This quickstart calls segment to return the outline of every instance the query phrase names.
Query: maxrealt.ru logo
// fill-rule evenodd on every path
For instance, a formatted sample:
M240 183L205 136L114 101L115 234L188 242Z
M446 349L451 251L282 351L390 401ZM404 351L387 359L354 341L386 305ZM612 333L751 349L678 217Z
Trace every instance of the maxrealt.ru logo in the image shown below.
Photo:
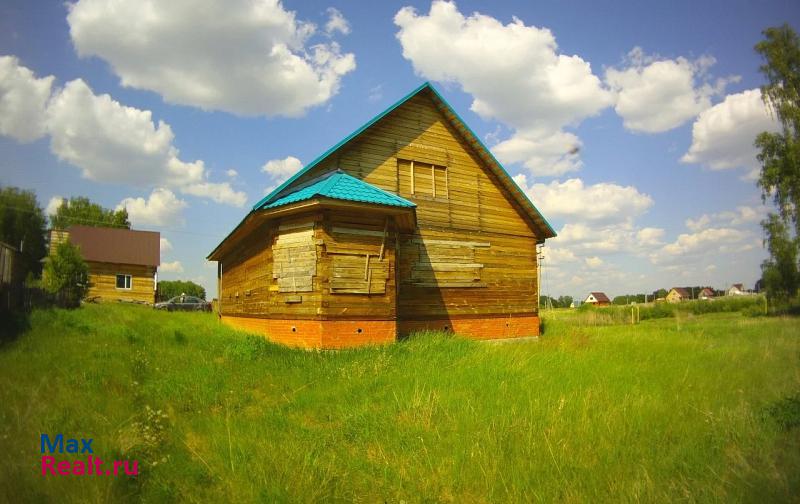
M72 475L79 476L86 475L107 476L124 474L130 476L138 476L138 461L126 461L115 460L109 465L104 466L104 461L94 455L92 438L66 438L60 433L51 439L47 434L41 434L41 444L40 449L42 454L41 469L41 475L68 476ZM72 454L85 455L87 459L57 460L56 456L45 454Z

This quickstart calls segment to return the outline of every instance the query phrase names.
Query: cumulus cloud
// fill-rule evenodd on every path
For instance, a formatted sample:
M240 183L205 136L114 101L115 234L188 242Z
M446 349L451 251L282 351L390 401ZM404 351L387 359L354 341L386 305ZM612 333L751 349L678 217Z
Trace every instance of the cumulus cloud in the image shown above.
M471 109L483 118L499 120L514 130L513 136L494 149L501 161L511 163L521 162L536 175L557 175L580 168L580 163L575 155L580 145L575 136L561 130L599 112L612 103L612 95L604 87L587 62L578 56L559 54L554 35L548 29L526 25L515 17L508 25L480 13L464 16L453 2L433 1L428 14L420 14L412 7L404 7L395 15L394 22L399 28L397 35L405 58L411 62L416 73L430 80L458 83L462 89L473 96Z
M762 206L739 206L734 210L710 214L704 214L699 217L694 219L690 218L685 221L686 227L690 230L696 232L709 227L731 227L758 222L766 216L766 209Z
M707 82L707 69L716 62L712 57L707 56L691 61L685 58L665 59L645 55L641 48L635 47L627 56L624 69L610 68L606 70L605 81L615 93L615 110L623 119L624 126L631 131L650 133L664 132L679 126L711 106L711 98L715 95L722 93L726 84L739 78L720 79L713 85Z
M584 259L586 265L590 267L591 268L596 268L601 266L605 263L604 262L600 257L596 256L591 256L593 257L588 257Z
M333 7L329 7L326 11L329 17L329 18L325 26L325 31L328 35L332 35L337 32L347 35L350 33L351 29L349 23L339 10Z
M212 183L207 180L208 173L202 160L186 162L179 159L179 150L173 145L174 135L169 125L162 121L155 122L150 111L123 105L107 94L96 95L82 79L75 79L51 94L41 115L45 131L49 134L51 151L60 159L80 169L84 177L94 181L146 187L171 187L186 193L209 198L217 202L241 206L247 201L244 193L234 191L228 183ZM15 67L13 74L27 79L11 79L15 88L30 87L27 91L16 90L11 96L38 96L42 89L50 90L52 79L48 78L46 87L29 69L18 65L17 59L0 60L0 67L11 62ZM0 133L13 136L20 132L1 130ZM16 110L12 107L8 112L13 116ZM37 121L36 111L31 119ZM0 123L5 120L0 114Z
M160 241L160 252L163 254L173 249L173 247L170 241L166 238L161 236Z
M45 114L47 103L50 97L54 76L49 76L38 79L31 70L19 64L18 58L11 56L0 56L0 134L11 137L21 142L30 142L42 137L46 134L46 119Z
M141 197L123 199L117 207L117 210L126 209L131 223L135 226L155 225L161 226L183 222L181 215L182 211L188 205L185 201L180 199L170 190L163 188L156 188L147 199Z
M729 95L720 103L701 113L694 122L692 133L692 143L688 151L680 160L684 163L694 163L701 164L713 170L745 168L751 176L760 168L756 158L757 151L753 144L757 135L764 131L779 131L779 124L771 115L763 102L759 88Z
M67 18L73 43L80 57L96 56L108 62L124 86L157 92L168 102L248 116L300 116L309 108L326 102L337 93L343 76L355 69L355 56L351 53L343 53L335 41L312 41L317 29L313 23L296 19L295 13L285 9L279 0L233 0L225 2L150 2L144 5L139 0L81 0L70 4ZM332 32L348 30L346 21L340 14L327 20Z
M515 182L525 191L540 210L549 217L567 217L571 220L578 219L582 221L623 221L642 214L653 205L653 200L649 195L639 192L634 186L623 186L611 183L599 183L587 186L580 178L569 179L563 182L553 181L548 184L538 183L528 186L527 178L523 173L514 177Z
M230 178L235 178L238 176L238 172L234 169L229 169L224 173Z
M64 201L64 198L61 196L56 195L56 196L51 197L45 209L45 214L49 216L56 214L57 210L61 205Z
M695 261L700 257L717 255L736 251L735 245L747 242L747 249L752 248L753 233L739 229L727 228L708 228L697 232L680 234L674 242L665 245L660 249L650 255L651 262L658 264L672 263L690 260Z
M162 262L159 268L160 272L164 273L168 272L177 273L183 273L184 269L181 261L176 260L171 262Z
M271 184L264 191L266 195L271 192L302 168L302 162L297 158L293 156L287 156L286 158L280 159L276 159L268 161L262 166L261 171L269 175Z
M52 151L60 159L80 168L84 177L95 181L120 183L138 186L169 183L179 185L201 181L203 176L204 168L202 161L186 163L177 159L178 151L172 144L174 136L169 125L161 121L154 123L151 112L125 106L114 100L108 94L96 95L83 80L78 79L67 83L62 91L54 96L47 111Z

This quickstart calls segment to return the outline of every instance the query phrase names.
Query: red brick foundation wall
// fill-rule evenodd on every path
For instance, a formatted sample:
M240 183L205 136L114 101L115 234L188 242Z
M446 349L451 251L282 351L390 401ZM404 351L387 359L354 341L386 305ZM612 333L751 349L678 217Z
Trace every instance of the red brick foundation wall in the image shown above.
M536 336L540 335L540 319L535 315L473 318L462 318L427 320L407 320L397 322L393 320L289 320L226 316L221 317L223 322L237 329L264 336L271 341L293 347L310 348L344 348L361 346L371 344L385 344L395 342L398 334L403 335L422 330L449 331L468 338L484 340Z
M473 339L496 339L539 336L540 332L540 318L535 315L525 315L523 316L507 316L472 318L461 318L426 320L407 320L399 322L400 335L405 335L422 330L449 331Z
M296 320L274 319L228 316L223 316L222 321L234 328L264 336L271 341L293 347L310 348L340 348L353 347L371 344L381 344L390 343L396 341L397 327L395 320Z

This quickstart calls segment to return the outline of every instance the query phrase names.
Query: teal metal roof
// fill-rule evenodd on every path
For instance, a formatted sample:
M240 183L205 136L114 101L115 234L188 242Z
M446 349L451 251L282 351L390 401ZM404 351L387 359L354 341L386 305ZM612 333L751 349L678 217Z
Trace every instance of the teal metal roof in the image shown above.
M337 170L321 177L317 180L272 202L264 204L260 209L269 209L318 197L324 197L333 199L366 203L407 208L417 207L414 203Z

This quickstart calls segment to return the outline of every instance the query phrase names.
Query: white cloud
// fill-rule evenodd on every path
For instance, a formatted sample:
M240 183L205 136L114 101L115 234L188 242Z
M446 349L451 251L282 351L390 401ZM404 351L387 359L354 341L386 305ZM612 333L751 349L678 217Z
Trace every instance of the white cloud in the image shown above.
M64 198L61 196L56 195L56 196L51 197L45 209L45 214L49 216L55 215L57 210L61 205L64 201Z
M161 121L155 124L151 112L123 105L107 94L96 95L84 81L79 79L68 82L63 89L56 90L48 100L40 98L40 91L50 90L52 78L36 79L29 69L19 66L16 58L0 58L0 75L9 64L11 78L0 79L0 92L6 80L16 86L27 79L25 86L32 88L25 92L13 92L0 98L0 107L8 108L3 100L9 97L13 101L22 96L30 100L48 103L46 109L39 111L39 104L31 105L31 122L39 121L37 114L43 117L43 128L50 134L50 149L58 158L79 168L84 177L95 181L146 187L172 187L186 193L209 198L221 203L242 206L246 200L246 194L232 190L230 183L213 183L207 181L208 173L202 161L186 162L179 159L179 151L173 144L174 136L169 125ZM14 115L20 111L9 105L7 112L13 119L4 123L13 129ZM19 137L19 131L3 128L0 133ZM0 113L0 126L5 119Z
M737 250L733 245L748 241L752 242L753 233L731 228L708 228L697 232L681 234L675 241L664 246L650 255L651 261L656 264L686 262L696 262L698 258L717 255L723 253L733 252Z
M727 83L739 79L718 80L715 86L705 82L707 69L715 63L714 59L706 56L693 61L680 57L676 59L658 59L644 54L641 48L635 47L628 55L625 69L608 68L604 79L616 95L615 111L623 118L625 128L633 131L649 133L663 132L679 126L711 106L711 97L722 92Z
M37 79L30 69L19 65L19 59L13 56L0 56L0 134L11 137L21 142L31 142L45 135L46 131L45 111L54 79L53 75Z
M171 251L173 247L171 243L167 238L161 236L160 241L160 250L161 254Z
M125 106L114 100L107 94L95 95L84 81L78 79L67 83L62 91L53 97L47 111L52 151L61 159L81 168L83 176L91 180L145 186L152 184L164 184L179 185L202 181L204 168L202 161L186 163L177 159L178 151L172 144L174 136L169 125L161 121L154 123L151 112Z
M177 273L183 273L184 269L181 261L176 260L171 262L162 262L159 268L160 272L164 273L168 272Z
M232 0L225 2L149 2L145 4L138 0L80 0L70 4L67 18L73 43L80 57L96 56L108 62L124 86L158 92L167 102L250 116L265 115L300 116L310 107L323 104L338 92L342 76L356 69L353 53L342 53L336 41L312 42L317 29L313 23L297 20L294 12L285 10L280 0ZM332 19L334 29L342 31L341 21Z
M229 169L224 173L230 178L235 178L238 176L238 172L234 169Z
M573 222L577 219L584 221L615 221L620 222L642 214L653 205L653 200L649 195L639 192L634 186L623 186L611 183L599 183L587 186L580 178L569 179L563 182L553 181L548 184L538 183L528 186L526 176L522 174L514 177L515 182L526 192L537 207L547 217L568 217Z
M344 35L348 35L351 30L349 23L339 10L333 7L329 7L326 12L329 14L329 18L325 26L325 31L328 35L332 35L336 32L340 32Z
M578 171L582 166L580 155L581 141L575 134L559 130L551 133L542 131L524 132L517 132L510 138L495 145L492 150L505 164L521 163L535 175L557 177L573 171Z
M412 63L416 73L431 80L457 83L474 98L470 109L485 119L497 119L516 131L511 138L494 149L501 161L511 163L522 162L535 174L558 174L579 168L579 164L573 156L575 147L580 145L575 136L561 131L564 127L576 125L585 118L596 114L612 103L612 96L593 73L589 64L578 56L559 55L554 35L547 29L527 25L517 18L505 25L497 19L478 13L465 17L454 3L434 0L427 15L417 13L413 7L404 7L395 15L394 22L400 28L397 35L403 50L403 56Z
M690 218L685 221L686 227L692 231L696 232L712 226L715 227L733 227L758 222L766 216L766 209L762 206L738 206L735 210L722 212L711 214L704 214L695 219Z
M297 158L293 156L288 156L283 159L276 159L268 161L262 166L261 171L269 175L271 183L265 190L265 195L271 192L302 168L302 162Z
M242 207L247 202L247 197L245 193L233 189L228 182L221 183L201 182L182 187L181 191L188 194L200 197L208 198L218 203L228 204L233 206Z
M752 174L759 167L756 157L757 151L753 144L757 135L764 131L777 131L780 125L770 114L762 100L760 90L752 89L740 93L728 95L725 100L700 114L694 123L692 134L692 143L688 151L680 160L685 163L698 163L715 170L743 168Z
M651 227L646 227L637 231L636 238L637 243L643 246L648 247L657 246L662 244L662 239L665 233L664 229Z
M596 256L591 256L593 257L589 257L585 258L585 264L591 268L596 268L603 265L605 263L604 262L600 257Z
M117 210L125 208L134 227L151 225L162 226L182 222L181 212L187 205L186 201L179 199L170 189L157 188L152 191L148 199L140 198L124 198L117 207Z
M383 97L383 89L381 84L377 84L379 85L374 86L369 89L368 101L373 103L380 101Z

